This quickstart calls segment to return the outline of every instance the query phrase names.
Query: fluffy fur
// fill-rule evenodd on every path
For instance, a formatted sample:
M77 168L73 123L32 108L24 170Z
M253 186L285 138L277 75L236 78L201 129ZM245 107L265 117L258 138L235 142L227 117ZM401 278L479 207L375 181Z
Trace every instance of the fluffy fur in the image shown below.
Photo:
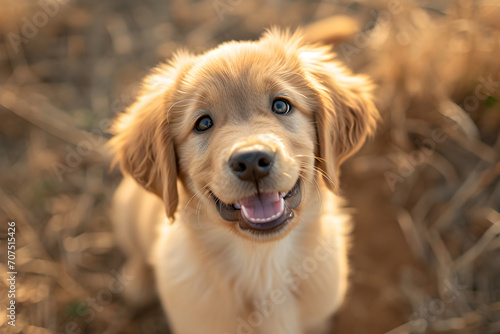
M372 101L370 84L366 77L354 75L336 60L327 48L307 44L300 35L269 31L257 42L228 42L200 56L180 52L169 64L161 65L144 81L144 88L135 103L115 121L111 143L125 178L115 194L114 217L119 242L129 258L125 271L136 276L126 294L138 304L153 294L150 290L153 280L174 333L269 333L278 334L319 333L325 329L328 319L340 306L346 292L348 271L346 240L349 219L339 208L340 200L334 193L339 165L359 148L375 128L378 113ZM291 190L298 178L302 189L302 201L295 210L295 217L280 232L263 235L239 228L238 224L221 219L210 191L225 203L234 203L257 192L286 191ZM271 148L276 157L270 175L255 184L238 179L228 167L229 156L239 148L263 144ZM294 108L288 116L271 112L272 99L285 96ZM198 133L193 130L196 119L206 113L215 121L211 130ZM148 276L151 267L154 280Z

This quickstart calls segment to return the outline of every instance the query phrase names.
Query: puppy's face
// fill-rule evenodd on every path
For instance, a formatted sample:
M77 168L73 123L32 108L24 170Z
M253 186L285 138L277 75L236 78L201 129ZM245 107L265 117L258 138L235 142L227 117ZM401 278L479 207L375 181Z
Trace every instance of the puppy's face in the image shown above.
M258 42L229 43L198 57L180 54L171 66L161 68L147 80L145 90L138 101L115 124L115 136L112 141L123 169L147 188L164 198L168 214L172 216L177 206L176 178L180 178L188 194L188 201L178 208L205 217L194 222L217 228L228 229L246 238L268 240L283 237L300 222L301 213L308 204L307 199L316 186L318 172L327 179L327 185L332 188L339 163L355 151L373 129L377 113L371 101L370 88L364 78L356 77L331 60L331 56L323 49L302 45L298 36L284 36L277 33L269 33Z
M296 221L294 211L300 205L305 179L313 179L314 155L316 139L314 124L314 93L300 72L300 68L288 63L285 54L278 55L259 45L248 43L226 45L204 56L190 69L180 84L175 99L179 103L170 110L172 117L171 129L175 142L180 174L190 192L208 196L199 196L209 209L201 211L209 215L208 222L223 220L222 225L244 235L259 236L275 235L290 223Z

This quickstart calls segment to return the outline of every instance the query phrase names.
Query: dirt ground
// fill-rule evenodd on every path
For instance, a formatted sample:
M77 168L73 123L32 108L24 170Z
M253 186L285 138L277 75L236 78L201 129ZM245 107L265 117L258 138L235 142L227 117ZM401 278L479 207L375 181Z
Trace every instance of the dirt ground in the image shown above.
M377 85L376 101L383 118L375 138L342 166L341 190L353 212L351 287L343 307L332 321L332 333L344 334L417 333L471 334L500 333L500 88L500 3L496 1L410 1L402 0L330 1L240 0L146 1L49 0L38 2L23 0L2 0L0 8L0 261L1 272L0 305L8 305L7 260L8 220L16 223L17 314L16 327L8 326L8 309L0 308L0 333L169 333L159 303L138 311L127 308L120 293L123 279L117 272L125 260L115 244L108 212L111 197L121 178L118 168L110 169L111 158L104 148L110 120L134 101L140 79L156 64L170 57L179 47L201 53L226 40L256 39L270 25L298 27L335 15L346 15L356 20L357 34L334 46L339 58L355 71L370 75Z

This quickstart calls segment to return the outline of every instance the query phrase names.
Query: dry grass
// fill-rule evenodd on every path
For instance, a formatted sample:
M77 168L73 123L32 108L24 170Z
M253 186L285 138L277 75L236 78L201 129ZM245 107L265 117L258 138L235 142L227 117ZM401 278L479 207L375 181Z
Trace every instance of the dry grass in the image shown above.
M124 308L115 273L124 261L113 241L108 214L109 200L120 178L118 170L109 170L110 157L103 148L109 119L133 101L139 79L153 66L181 47L200 52L226 40L255 38L270 24L298 26L338 13L355 16L364 28L355 38L336 46L339 56L357 71L370 74L378 84L377 101L385 119L375 140L345 165L342 188L357 211L353 255L353 288L345 306L335 321L339 333L500 333L500 61L500 3L496 1L421 1L418 5L400 0L401 10L390 11L386 1L349 2L265 1L94 1L73 0L59 6L54 15L16 50L9 33L18 33L44 9L37 3L26 0L3 0L0 28L0 200L1 273L5 273L7 219L17 221L17 243L17 321L13 333L62 333L73 324L84 333L164 333L167 328L158 304L140 312ZM2 304L7 301L5 280L1 281L0 295ZM0 311L0 326L7 329L4 307ZM226 11L219 17L213 4ZM111 283L118 288L108 296Z

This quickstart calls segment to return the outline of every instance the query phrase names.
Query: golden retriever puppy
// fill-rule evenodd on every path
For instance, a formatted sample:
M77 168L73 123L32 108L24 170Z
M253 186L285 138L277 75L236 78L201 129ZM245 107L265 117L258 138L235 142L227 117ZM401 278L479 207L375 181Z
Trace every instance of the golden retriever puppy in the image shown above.
M378 113L372 101L371 86L366 77L354 75L334 59L328 48L307 44L300 35L271 30L258 41L225 43L200 56L179 52L169 64L161 65L144 81L144 88L135 103L115 121L111 143L126 178L115 193L114 216L119 243L130 258L125 270L135 277L126 294L137 303L151 295L152 280L146 274L152 270L157 291L173 332L181 334L242 333L288 334L323 332L329 318L341 305L348 283L348 268L346 248L349 219L339 207L340 200L334 193L339 165L359 148L375 128Z

